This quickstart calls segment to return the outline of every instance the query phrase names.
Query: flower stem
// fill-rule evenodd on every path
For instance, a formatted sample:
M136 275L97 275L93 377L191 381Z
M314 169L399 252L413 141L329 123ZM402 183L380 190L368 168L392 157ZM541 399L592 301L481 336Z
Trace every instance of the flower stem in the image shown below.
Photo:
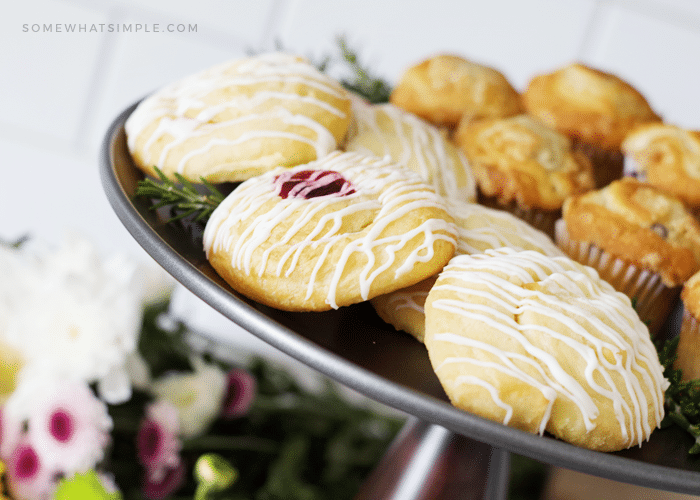
M213 435L204 435L189 439L184 440L182 446L183 450L193 450L204 449L213 451L232 450L242 450L273 454L278 452L279 448L278 443L272 440L253 436L235 436Z

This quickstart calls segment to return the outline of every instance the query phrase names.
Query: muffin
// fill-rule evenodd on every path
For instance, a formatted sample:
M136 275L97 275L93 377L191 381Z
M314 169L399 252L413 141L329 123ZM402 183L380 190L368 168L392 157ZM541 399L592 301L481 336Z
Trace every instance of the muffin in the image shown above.
M557 222L556 242L573 259L596 268L603 278L632 299L641 318L648 323L651 334L656 334L677 298L684 282L700 269L700 225L679 199L648 184L627 177L611 183L605 188L569 198L564 204L562 220Z
M426 330L425 343L433 368L452 403L457 407L486 418L532 433L548 433L571 444L598 451L614 451L642 444L659 425L664 415L664 392L668 386L648 331L635 313L628 297L616 291L593 270L566 257L548 257L536 251L519 252L503 248L479 254L455 256L440 274L426 301Z
M268 53L222 63L164 87L143 100L125 122L128 147L136 165L150 175L155 175L155 166L171 178L177 173L192 182L200 182L202 178L210 182L238 182L280 166L289 167L314 160L336 150L346 135L350 120L350 94L336 81L322 73L304 58L282 53Z
M655 186L674 195L683 201L697 214L700 209L700 131L690 130L666 123L654 123L639 126L627 135L622 143L622 150L625 156L625 175L631 176Z
M623 155L620 148L624 138L637 124L660 121L660 117L654 112L643 95L629 83L614 75L580 63L572 63L553 72L533 77L522 94L523 103L528 113L536 117L548 126L565 134L572 139L574 149L582 151L591 159L594 169L596 187L600 188L621 177L623 169Z
M461 120L470 120L486 117L510 116L519 113L523 110L519 94L501 72L491 67L474 62L457 55L447 54L439 54L424 60L405 71L392 91L390 98L391 103L436 125L453 130Z
M505 247L521 250L534 250L549 256L563 256L564 254L547 235L531 226L522 220L507 212L488 208L478 204L459 202L448 202L447 207L457 226L457 244L456 255L482 253L487 250ZM407 332L423 343L425 330L424 302L438 275L436 275L409 287L375 297L371 303L380 317L395 328Z
M547 127L530 115L523 114L512 117L483 119L458 129L453 140L465 153L477 180L481 204L510 211L535 227L552 236L554 223L560 216L562 205L567 197L587 191L594 187L591 163L583 154L572 150L570 140L564 135Z
M684 285L681 294L683 313L679 335L676 360L673 367L682 370L682 379L686 381L700 379L700 271L689 279Z
M370 104L358 97L352 97L352 117L344 150L372 154L381 157L388 155L394 162L417 172L425 180L434 186L439 194L452 200L475 202L477 193L476 182L463 152L449 141L442 130L420 118L389 103L376 105Z

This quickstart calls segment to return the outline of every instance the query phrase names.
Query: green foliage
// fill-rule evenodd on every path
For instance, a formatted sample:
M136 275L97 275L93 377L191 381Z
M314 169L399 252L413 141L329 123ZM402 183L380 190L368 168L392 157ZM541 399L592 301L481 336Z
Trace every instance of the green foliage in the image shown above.
M177 182L170 179L158 168L154 167L161 182L148 178L137 183L136 197L145 197L157 200L151 208L155 210L164 207L170 207L173 214L168 222L174 221L193 216L195 222L206 222L215 208L223 201L224 196L214 185L202 178L200 189L206 189L209 193L201 194L193 184L178 173L173 174Z
M670 387L665 391L666 416L661 426L677 425L687 431L696 441L689 450L690 454L700 454L700 380L682 381L682 371L673 367L675 361L679 337L675 337L657 345L659 360L664 368L664 376L670 381Z
M388 102L392 90L389 84L382 79L375 75L363 64L360 61L357 53L348 46L346 40L340 36L337 40L342 59L349 67L353 74L354 78L350 80L342 80L341 83L348 89L362 96L372 103L383 103Z

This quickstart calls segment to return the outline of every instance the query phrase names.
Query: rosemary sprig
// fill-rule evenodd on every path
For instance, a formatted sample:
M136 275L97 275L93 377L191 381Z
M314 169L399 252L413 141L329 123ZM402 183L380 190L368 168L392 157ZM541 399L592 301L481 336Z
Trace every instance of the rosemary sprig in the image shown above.
M689 450L690 454L700 454L700 380L682 381L682 370L672 367L677 357L677 345L680 338L676 337L666 341L663 345L657 346L660 361L664 369L664 375L671 383L665 394L665 402L667 413L661 426L677 425L686 431L696 440Z
M215 208L223 201L224 196L214 185L202 178L201 179L202 184L210 192L206 194L200 194L192 183L179 174L173 173L179 185L170 179L158 168L154 167L160 179L160 183L151 178L146 179L138 182L136 196L146 197L158 200L151 208L155 210L163 207L170 206L175 214L168 222L176 221L194 215L195 222L206 222Z
M354 74L354 80L344 80L340 82L348 89L364 97L371 103L383 103L388 102L392 90L389 84L377 76L372 74L369 69L360 63L357 53L349 48L344 37L340 36L337 40L338 45L343 59L350 67Z

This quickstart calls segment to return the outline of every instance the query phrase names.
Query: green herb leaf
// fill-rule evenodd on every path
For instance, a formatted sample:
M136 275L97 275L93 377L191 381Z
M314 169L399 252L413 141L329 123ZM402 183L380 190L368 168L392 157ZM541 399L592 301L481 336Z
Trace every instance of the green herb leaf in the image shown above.
M339 37L337 41L341 54L343 60L350 68L354 74L354 79L340 81L346 88L364 97L371 103L383 103L388 102L392 90L389 84L379 77L375 75L364 65L360 61L358 55L354 50L350 49L344 37Z
M180 174L174 173L177 183L169 178L158 168L154 167L161 182L148 178L138 182L136 196L149 198L157 200L152 209L157 209L168 206L172 208L175 215L167 221L171 222L192 216L196 222L206 222L214 210L224 200L224 195L212 184L203 178L201 178L202 187L209 191L205 194L201 194L194 185Z

